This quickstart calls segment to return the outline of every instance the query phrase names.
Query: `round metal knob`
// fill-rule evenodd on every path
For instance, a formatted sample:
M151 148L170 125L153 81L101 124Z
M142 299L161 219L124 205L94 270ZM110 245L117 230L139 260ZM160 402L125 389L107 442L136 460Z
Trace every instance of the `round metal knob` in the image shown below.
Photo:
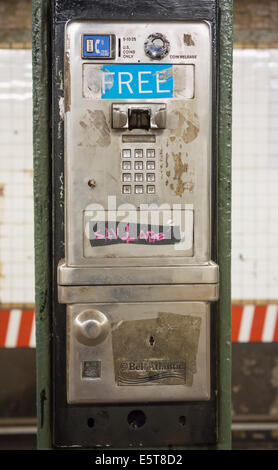
M106 316L101 312L97 310L89 309L91 310L86 310L77 315L74 321L74 333L78 341L83 344L89 346L94 346L102 342L106 337L109 331L109 322Z
M169 52L170 48L170 44L166 37L163 34L159 33L156 33L149 35L144 45L145 53L151 58L157 60L159 60L165 57Z

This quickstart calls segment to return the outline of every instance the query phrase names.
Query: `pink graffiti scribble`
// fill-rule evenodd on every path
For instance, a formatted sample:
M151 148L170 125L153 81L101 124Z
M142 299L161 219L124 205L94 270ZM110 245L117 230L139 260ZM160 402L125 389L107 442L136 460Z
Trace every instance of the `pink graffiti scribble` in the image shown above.
M131 237L129 231L129 225L126 225L125 230L125 236L120 237L119 233L119 229L117 228L116 232L111 228L105 228L105 235L96 231L94 233L95 239L98 240L102 239L107 240L118 240L119 238L123 241L127 243L138 240L146 239L144 240L148 243L155 243L156 241L160 241L165 239L165 232L159 232L157 233L150 230L145 231L141 228L139 235L136 237Z

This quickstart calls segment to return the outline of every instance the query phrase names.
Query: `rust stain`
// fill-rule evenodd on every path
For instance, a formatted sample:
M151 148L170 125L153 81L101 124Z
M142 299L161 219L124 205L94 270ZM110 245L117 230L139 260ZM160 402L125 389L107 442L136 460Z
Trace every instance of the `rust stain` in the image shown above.
M5 184L1 183L0 184L0 197L3 197L4 195Z
M193 39L192 38L191 34L184 34L184 35L183 39L186 46L195 46L195 43Z
M187 163L183 163L181 156L181 152L177 152L179 153L174 153L172 154L174 161L174 175L173 179L177 181L177 185L175 191L176 195L177 195L181 197L186 188L186 183L183 182L182 178L183 174L187 172L188 168L188 164Z
M102 110L98 110L92 111L89 108L86 113L82 118L79 123L82 128L84 132L84 139L80 145L94 146L97 145L102 147L106 147L111 144L111 140L110 131L106 119L104 112Z
M181 152L176 153L178 154L173 153L174 165L174 172L175 172L174 176L174 180L178 180L182 177L183 173L187 172L188 168L188 164L182 162L181 153Z
M69 111L70 111L71 103L71 89L70 70L70 61L69 54L68 51L65 55L65 63L64 67L65 79L65 113Z
M168 168L168 161L169 155L167 151L166 156L166 168Z
M187 191L192 192L194 188L194 184L191 179L186 181L183 180L183 175L188 173L188 163L183 161L181 152L175 153L173 152L172 154L174 165L172 176L174 182L170 184L170 189L174 191L176 195L181 197L184 192ZM168 186L171 175L171 171L167 169L166 174L167 180L165 181L165 185ZM168 167L168 160L166 165ZM188 156L187 152L185 156Z

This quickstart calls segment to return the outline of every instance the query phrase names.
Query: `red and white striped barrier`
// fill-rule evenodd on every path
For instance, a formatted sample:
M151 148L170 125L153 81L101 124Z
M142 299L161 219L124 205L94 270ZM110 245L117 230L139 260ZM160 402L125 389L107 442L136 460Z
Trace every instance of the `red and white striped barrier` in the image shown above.
M266 343L278 341L278 304L268 305L253 305L232 305L232 342L246 343L251 342L261 342Z
M268 343L278 341L278 304L268 305L233 305L232 307L232 342L246 343L251 342L257 342ZM26 310L12 309L10 310L0 310L0 347L12 348L17 347L35 347L35 319L34 310Z
M0 310L0 347L10 348L21 347L35 347L35 317L34 310L26 310L12 309L10 310Z

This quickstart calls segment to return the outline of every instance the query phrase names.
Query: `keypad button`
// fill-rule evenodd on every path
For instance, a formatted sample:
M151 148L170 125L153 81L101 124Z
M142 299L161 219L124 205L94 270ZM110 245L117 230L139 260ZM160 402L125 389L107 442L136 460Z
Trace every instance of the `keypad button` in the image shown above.
M130 158L131 156L131 149L123 149L122 152L122 158Z
M148 149L147 148L146 153L147 158L155 158L155 149Z
M131 186L129 185L123 185L122 188L122 193L125 194L131 194Z
M143 192L143 186L141 185L136 185L135 188L135 193L138 194L142 194Z
M147 182L154 182L155 180L155 174L153 173L148 173L146 176Z
M122 164L122 169L125 170L131 170L131 162L129 161L123 161Z
M147 185L147 193L150 194L155 194L155 186L153 185Z
M143 149L135 149L134 152L134 157L137 158L143 158Z
M135 173L134 178L136 183L137 182L143 182L143 173Z
M134 169L137 170L143 170L143 162L141 161L135 161L134 164Z
M131 182L131 174L129 173L123 173L122 177L122 181L125 182Z
M155 170L155 162L153 161L148 161L146 164L146 169L149 170Z

